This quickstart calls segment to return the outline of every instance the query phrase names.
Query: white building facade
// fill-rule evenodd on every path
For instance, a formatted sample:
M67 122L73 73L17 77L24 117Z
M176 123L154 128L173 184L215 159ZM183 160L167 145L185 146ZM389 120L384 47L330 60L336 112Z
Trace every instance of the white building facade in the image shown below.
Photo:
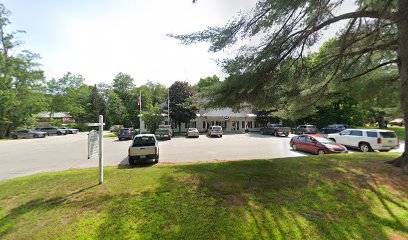
M217 125L222 126L224 132L243 132L247 131L252 132L259 131L261 126L258 125L256 121L256 114L254 114L249 110L242 110L238 112L234 112L231 108L224 108L220 109L215 109L201 110L197 113L197 117L189 122L181 124L181 129L179 130L177 126L172 123L172 126L175 132L186 132L188 128L197 128L201 132L205 132L210 126ZM142 132L148 132L147 127L142 119ZM168 124L166 122L162 124Z

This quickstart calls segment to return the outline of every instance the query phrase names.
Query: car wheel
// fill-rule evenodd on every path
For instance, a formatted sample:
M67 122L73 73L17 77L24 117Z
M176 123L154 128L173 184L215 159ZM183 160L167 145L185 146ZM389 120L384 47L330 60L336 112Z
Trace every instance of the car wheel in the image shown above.
M35 135L34 133L33 138L38 138L39 137L36 133Z
M285 137L288 137L289 134L284 134Z
M324 155L325 154L324 150L320 149L317 151L317 155Z
M295 143L294 145L293 143L292 148L294 151L297 151L297 147Z
M218 136L221 138L222 138L222 135Z
M159 161L159 158L155 158L154 161L156 163L160 162Z
M363 152L368 152L372 151L372 150L369 144L367 143L362 143L359 145L359 149Z
M129 158L129 165L135 165L135 160L131 158Z
M57 132L57 135L61 135L62 133L61 132Z
M123 138L118 138L119 141L123 140L121 139Z
M14 139L18 139L18 136L16 135L12 135L13 140Z

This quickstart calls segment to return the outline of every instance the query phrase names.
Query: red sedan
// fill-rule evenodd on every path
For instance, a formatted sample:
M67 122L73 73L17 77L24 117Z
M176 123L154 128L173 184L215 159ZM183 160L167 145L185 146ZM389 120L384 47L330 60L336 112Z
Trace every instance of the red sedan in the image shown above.
M307 152L320 155L320 154L341 153L347 153L348 151L345 147L319 135L301 135L299 136L295 136L291 138L290 145L293 150L297 151L298 150Z

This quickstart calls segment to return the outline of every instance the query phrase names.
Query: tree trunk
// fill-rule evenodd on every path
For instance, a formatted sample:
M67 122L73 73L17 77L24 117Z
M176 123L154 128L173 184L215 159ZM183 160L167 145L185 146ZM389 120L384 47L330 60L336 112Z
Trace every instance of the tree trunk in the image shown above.
M181 133L181 122L178 122L179 133Z
M408 175L408 43L408 0L398 0L398 16L400 21L397 23L399 35L399 39L398 64L399 71L401 84L401 107L404 115L405 127L405 147L404 152L401 156L394 160L388 162L396 166L401 167L404 173Z

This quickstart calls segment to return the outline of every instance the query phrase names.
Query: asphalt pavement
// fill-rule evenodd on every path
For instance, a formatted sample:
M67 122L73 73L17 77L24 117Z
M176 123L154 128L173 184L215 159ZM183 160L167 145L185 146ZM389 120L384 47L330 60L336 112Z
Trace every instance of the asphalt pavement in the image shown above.
M309 155L305 153L292 151L289 146L290 137L276 137L254 133L248 134L227 134L220 138L210 138L201 134L199 138L174 137L171 141L160 141L160 163L173 163L206 162L277 158L303 156ZM58 171L72 169L94 167L98 167L98 156L87 160L87 132L63 136L50 136L43 139L24 139L0 141L0 180L2 180L44 172ZM127 149L132 141L118 141L117 138L104 138L104 166L115 166L128 164L127 155ZM402 152L402 148L398 150Z

